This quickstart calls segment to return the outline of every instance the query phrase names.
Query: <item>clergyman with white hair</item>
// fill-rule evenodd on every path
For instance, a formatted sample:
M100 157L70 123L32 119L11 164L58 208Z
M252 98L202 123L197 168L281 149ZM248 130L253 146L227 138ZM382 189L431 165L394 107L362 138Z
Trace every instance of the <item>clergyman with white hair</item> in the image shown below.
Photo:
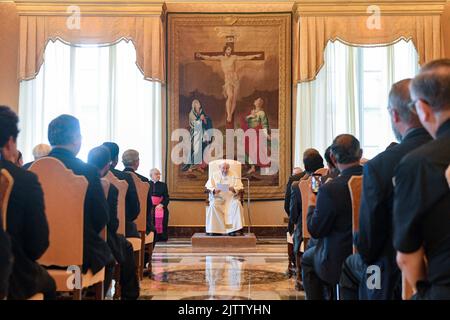
M34 161L35 161L44 157L48 156L52 149L50 145L41 143L35 146L32 151L32 154L34 158ZM28 170L31 165L33 162L30 162L23 165L23 168Z
M211 236L216 235L221 235L227 233L231 236L242 234L243 224L244 224L243 209L238 196L243 187L242 182L236 174L230 170L230 165L225 161L220 164L218 172L214 172L205 185L209 192L209 206L206 215L206 233Z
M161 172L156 168L150 169L150 189L152 205L152 220L155 231L155 241L168 241L168 229L169 213L168 206L170 201L169 196L167 184L161 181Z

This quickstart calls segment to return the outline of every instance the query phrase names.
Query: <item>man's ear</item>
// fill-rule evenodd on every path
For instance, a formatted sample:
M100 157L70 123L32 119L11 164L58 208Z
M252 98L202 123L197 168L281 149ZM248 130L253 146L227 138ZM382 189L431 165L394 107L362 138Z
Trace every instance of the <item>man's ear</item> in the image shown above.
M426 102L422 100L418 100L416 104L416 108L418 116L421 122L424 123L429 122L432 116L432 111L430 106Z
M337 163L335 155L332 153L330 153L330 157L334 166L337 168Z
M391 112L391 116L394 123L396 123L400 122L400 119L398 111L394 109L392 109Z

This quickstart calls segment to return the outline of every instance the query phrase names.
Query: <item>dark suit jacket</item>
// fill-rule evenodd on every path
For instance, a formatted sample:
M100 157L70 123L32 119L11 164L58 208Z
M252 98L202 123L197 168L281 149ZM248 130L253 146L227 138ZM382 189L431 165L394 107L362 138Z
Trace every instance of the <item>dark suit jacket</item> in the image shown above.
M340 277L342 264L347 257L352 253L352 210L350 194L347 184L348 180L353 176L362 174L362 168L360 165L343 170L340 175L331 181L321 186L318 193L316 207L310 207L308 211L307 220L307 227L312 237L318 239L315 248L314 263L314 267L317 274L321 279L331 285L338 283Z
M296 175L292 175L290 176L286 185L285 195L284 200L284 209L287 215L289 216L290 215L290 211L291 193L291 187L293 182L295 181L299 181L300 179L304 174L304 172L300 173L302 174Z
M96 168L83 162L74 156L70 151L60 148L54 148L48 156L53 157L59 160L68 168L72 170L74 174L86 177L88 184L84 208L84 232L83 273L90 269L95 273L99 271L114 260L110 249L105 241L101 238L100 233L109 222L109 209L100 180L98 173Z
M403 157L411 151L428 142L432 139L425 129L421 128L417 128L409 131L403 139L401 143L391 147L366 163L363 170L363 188L361 198L361 204L359 216L359 229L358 238L356 244L358 252L361 256L364 262L369 265L373 263L382 256L389 256L395 266L395 251L393 247L392 230L394 191L393 183L394 169Z
M115 169L111 169L111 171L117 178L121 180L125 180L128 184L128 188L125 201L126 203L126 208L125 212L126 218L126 226L125 224L126 232L126 237L140 237L140 236L137 230L136 224L134 222L138 216L140 211L140 205L135 183L130 175L121 171Z
M14 164L5 160L1 160L1 166L9 172L14 179L14 183L10 197L7 210L7 232L10 237L12 245L12 252L14 256L14 263L10 280L9 297L17 299L25 299L30 297L38 292L41 284L49 280L41 278L49 275L42 273L42 268L36 261L42 256L49 246L49 229L45 213L43 193L41 186L35 174L18 167Z

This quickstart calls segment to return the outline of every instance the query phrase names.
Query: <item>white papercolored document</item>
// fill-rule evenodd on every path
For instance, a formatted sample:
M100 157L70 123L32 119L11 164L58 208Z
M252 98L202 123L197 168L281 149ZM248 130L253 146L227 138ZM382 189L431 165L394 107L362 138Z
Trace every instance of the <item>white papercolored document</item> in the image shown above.
M229 184L222 184L220 183L216 185L216 189L222 191L220 192L225 192L229 191Z

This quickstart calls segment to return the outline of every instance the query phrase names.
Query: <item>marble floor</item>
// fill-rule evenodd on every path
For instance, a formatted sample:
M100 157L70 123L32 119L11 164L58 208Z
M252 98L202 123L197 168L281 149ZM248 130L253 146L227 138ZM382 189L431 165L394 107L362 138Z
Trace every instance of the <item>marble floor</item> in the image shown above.
M216 249L201 252L193 251L189 239L176 239L163 244L158 242L153 255L153 274L151 278L147 277L141 282L141 299L166 300L250 300L254 299L263 300L304 300L304 292L299 292L294 289L294 280L288 278L285 274L287 263L286 245L283 240L273 239L258 240L256 249L229 252Z

